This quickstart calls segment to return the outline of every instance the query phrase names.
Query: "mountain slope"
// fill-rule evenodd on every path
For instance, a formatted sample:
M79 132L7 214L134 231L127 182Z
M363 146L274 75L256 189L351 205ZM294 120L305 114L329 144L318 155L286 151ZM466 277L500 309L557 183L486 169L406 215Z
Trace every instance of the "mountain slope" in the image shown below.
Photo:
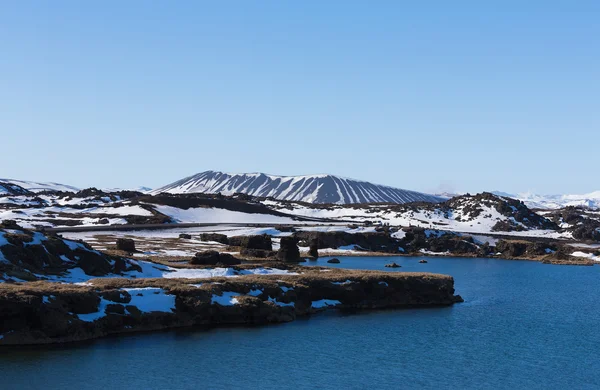
M0 196L7 195L26 195L31 194L31 192L24 188L18 185L12 183L0 181Z
M282 176L268 175L261 173L233 174L211 171L206 171L180 180L168 185L149 192L154 195L164 192L176 194L185 193L220 193L224 195L230 195L238 192L259 197L272 197L276 199L298 201L312 203L329 203L340 204L363 203L403 203L419 201L436 203L444 199L432 195L411 191L330 175Z
M0 182L8 183L16 185L34 193L46 191L55 191L76 192L80 190L75 187L58 183L50 182L42 182L44 183L36 182L19 180L9 179L4 179L0 178Z

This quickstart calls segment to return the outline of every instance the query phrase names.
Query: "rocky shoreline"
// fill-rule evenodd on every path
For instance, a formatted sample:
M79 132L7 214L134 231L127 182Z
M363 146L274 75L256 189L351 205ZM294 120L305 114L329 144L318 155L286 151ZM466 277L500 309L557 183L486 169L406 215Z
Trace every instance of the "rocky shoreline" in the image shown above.
M3 320L0 326L0 345L15 345L61 343L88 340L115 334L198 326L253 325L287 322L325 310L370 310L411 307L447 306L463 300L454 294L454 279L450 276L425 273L396 273L338 270L314 267L301 269L302 273L272 276L248 275L232 278L190 279L132 279L118 278L94 279L84 284L62 284L43 281L24 283L0 283L0 312Z
M494 259L510 261L528 261L539 262L544 264L561 265L590 266L598 265L598 262L585 258L577 258L571 257L564 259L557 258L550 255L542 255L518 256L514 257L502 255L489 255L485 257L466 252L464 253L457 252L440 254L434 253L400 253L374 252L365 251L363 252L354 252L342 253L336 252L320 251L320 257L409 257L426 257L445 258L449 259L458 258L489 259Z

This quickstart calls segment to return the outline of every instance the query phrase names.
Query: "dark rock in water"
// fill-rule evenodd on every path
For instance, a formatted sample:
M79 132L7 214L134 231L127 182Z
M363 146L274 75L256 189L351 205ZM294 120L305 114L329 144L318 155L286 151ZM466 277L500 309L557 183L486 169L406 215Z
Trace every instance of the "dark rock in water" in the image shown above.
M228 238L227 236L223 234L213 233L202 233L200 236L200 240L203 241L212 241L221 243L227 245L229 244Z
M190 239L193 237L189 234L185 233L181 233L180 235L179 233L179 238L184 239Z
M236 265L241 263L241 261L233 256L229 254L224 253L220 253L216 251L202 251L204 252L199 252L190 260L190 264L197 265L215 265L219 264L226 265Z
M120 250L128 252L134 252L136 251L134 239L124 238L118 238L116 242L117 250Z
M272 241L269 235L264 234L262 235L238 236L230 237L227 243L232 246L238 246L243 248L254 249L258 249L272 251Z
M386 264L385 267L392 268L397 268L401 267L400 265L394 262L392 263Z
M418 262L421 263L428 263L428 261L424 259L422 259Z
M312 258L316 259L319 257L318 250L318 239L315 238L310 241L309 250L309 256Z
M261 258L272 258L276 256L277 252L275 251L271 251L259 249L256 249L242 248L240 252L240 255L248 257Z
M280 248L277 254L277 258L282 261L291 262L298 262L301 260L298 246L297 241L294 237L282 237L280 243Z
M336 258L334 258L329 260L328 259L327 263L338 264L340 263L340 260Z

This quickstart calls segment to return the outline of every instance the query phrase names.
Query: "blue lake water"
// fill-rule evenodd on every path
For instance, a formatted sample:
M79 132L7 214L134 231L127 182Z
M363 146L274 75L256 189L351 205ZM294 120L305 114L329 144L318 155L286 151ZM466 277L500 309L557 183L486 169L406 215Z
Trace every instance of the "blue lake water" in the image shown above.
M0 389L47 389L62 388L85 389L228 389L232 388L265 389L308 388L331 389L398 388L476 389L599 389L600 383L600 267L554 266L531 262L488 259L428 258L429 264L418 264L419 258L344 257L336 267L396 271L426 271L450 274L455 277L456 290L467 302L450 307L426 309L394 310L354 314L323 314L285 324L263 327L245 327L161 332L103 339L87 343L55 347L36 347L0 349ZM385 269L382 265L392 261L402 264L402 268L395 270ZM326 259L320 259L316 264L324 265Z

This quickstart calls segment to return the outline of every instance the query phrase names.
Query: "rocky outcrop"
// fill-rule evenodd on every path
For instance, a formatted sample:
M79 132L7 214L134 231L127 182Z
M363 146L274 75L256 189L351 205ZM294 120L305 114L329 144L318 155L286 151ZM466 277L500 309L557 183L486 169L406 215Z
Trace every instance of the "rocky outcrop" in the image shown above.
M131 253L136 251L134 239L124 238L118 238L116 242L116 246L117 250L119 250Z
M600 241L600 221L594 220L586 219L578 225L571 228L572 233L574 238L579 240Z
M398 253L398 240L385 233L349 233L340 231L336 232L324 232L300 231L293 234L301 246L309 246L313 245L320 249L332 248L336 249L343 246L354 245L367 251L373 251L393 253Z
M277 253L277 259L281 261L288 262L300 262L301 260L297 240L293 237L281 237L280 243L280 247Z
M327 263L335 264L339 264L340 262L340 260L336 258L332 258L332 259L327 260Z
M97 276L118 275L131 271L142 271L138 264L122 257L108 255L94 250L87 243L66 240L58 236L31 231L9 223L10 229L0 228L0 280L36 280L60 275L74 268L79 268L86 274L90 276Z
M516 258L526 256L541 256L550 254L556 252L559 247L555 244L539 242L533 242L521 240L499 240L496 244L495 251L503 256L511 258Z
M455 197L442 204L442 210L448 212L460 210L464 221L469 221L474 219L487 212L485 208L494 210L498 213L507 218L504 224L495 224L495 231L508 231L534 229L553 230L558 230L558 226L552 221L530 210L522 201L512 198L499 196L488 192L484 192L479 194L473 195L468 194Z
M216 251L210 251L205 251L196 253L194 257L190 260L190 264L197 265L238 265L242 261L229 254L225 253L220 253Z
M262 235L236 236L230 237L228 241L230 246L238 246L242 248L253 249L272 251L272 241L269 235L264 234Z
M223 234L215 233L202 233L200 236L200 240L203 241L209 241L216 242L227 245L229 244L229 240L227 236Z
M309 246L309 250L308 255L312 258L316 259L319 257L318 248L318 239L313 239L312 241L311 239Z
M454 284L451 276L428 274L337 270L325 273L316 268L301 275L286 275L275 278L267 276L244 276L236 278L215 278L196 281L171 279L139 280L115 279L96 279L89 285L61 285L45 282L18 284L0 284L0 312L2 316L0 323L0 345L56 343L91 339L113 334L193 326L208 326L244 324L263 324L285 322L324 310L364 310L405 307L450 305L462 299L454 294ZM153 311L147 311L145 300L153 300Z
M275 251L271 251L259 249L255 249L243 248L240 251L240 255L249 258L257 258L262 259L275 258L277 254L277 252Z

